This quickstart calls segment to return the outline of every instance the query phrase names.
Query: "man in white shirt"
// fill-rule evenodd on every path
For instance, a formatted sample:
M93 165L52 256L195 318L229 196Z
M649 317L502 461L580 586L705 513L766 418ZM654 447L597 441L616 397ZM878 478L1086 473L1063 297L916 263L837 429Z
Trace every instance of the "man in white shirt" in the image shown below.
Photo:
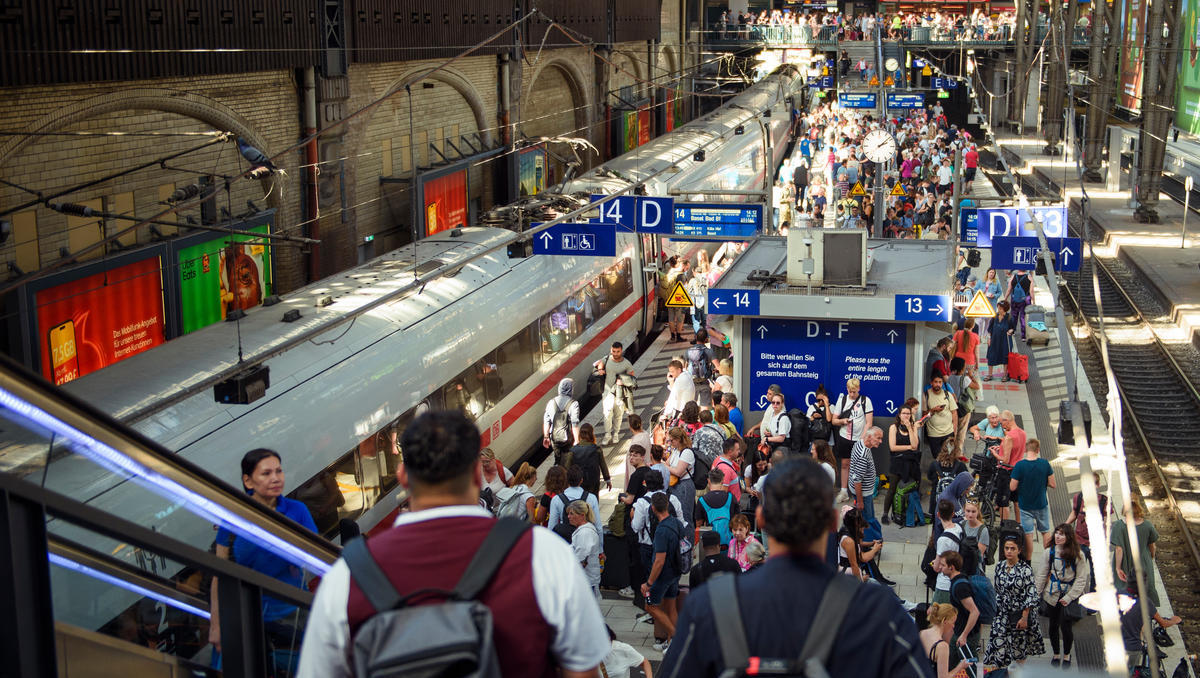
M551 501L547 528L552 530L565 520L565 509L571 502L584 498L592 509L596 527L603 533L597 495L588 492L581 487L584 477L582 471L578 465L573 464L568 468L567 475L568 487Z
M405 459L398 472L399 483L410 491L410 512L401 514L392 528L363 543L397 594L403 596L425 588L453 589L497 521L478 504L482 473L479 459L480 437L476 425L459 412L431 412L416 418L401 436ZM492 641L503 675L542 675L554 673L573 678L592 678L610 649L600 608L569 545L547 529L532 526L519 535L487 586L474 598L493 613ZM354 632L378 612L353 579L346 561L339 558L321 580L306 627L297 678L351 678L357 651L353 644ZM513 618L527 620L522 626L502 622Z
M684 405L695 400L696 396L695 384L690 376L683 375L684 369L683 363L676 358L669 363L667 381L671 388L670 393L664 407L663 420L670 421L678 417L682 412Z

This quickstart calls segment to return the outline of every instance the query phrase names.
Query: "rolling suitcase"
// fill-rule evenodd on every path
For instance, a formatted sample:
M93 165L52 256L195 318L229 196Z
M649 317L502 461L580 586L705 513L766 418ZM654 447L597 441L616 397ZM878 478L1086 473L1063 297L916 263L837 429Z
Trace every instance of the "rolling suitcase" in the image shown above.
M1048 331L1047 314L1043 306L1030 305L1026 310L1025 316L1026 322L1026 330L1025 339L1027 344L1031 346L1036 345L1048 345L1050 336Z
M1008 353L1008 376L1012 379L1022 383L1026 382L1029 376L1028 363L1028 356L1023 355L1015 352Z

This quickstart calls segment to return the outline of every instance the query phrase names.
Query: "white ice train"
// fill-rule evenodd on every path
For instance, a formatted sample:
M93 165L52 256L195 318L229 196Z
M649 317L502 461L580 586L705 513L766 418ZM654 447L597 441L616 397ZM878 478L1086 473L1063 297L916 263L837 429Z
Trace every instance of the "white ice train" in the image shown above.
M307 503L322 531L333 533L340 518L354 518L365 531L381 524L397 508L395 470L400 457L399 436L409 421L424 408L458 408L468 411L499 458L511 465L540 438L543 407L562 377L573 377L580 393L593 361L605 354L612 340L630 344L653 328L655 296L653 269L665 248L695 248L697 243L662 243L657 236L619 234L615 258L547 257L510 258L502 244L512 231L500 228L466 228L438 234L291 293L279 305L254 309L240 322L241 351L248 360L270 366L270 388L249 406L214 403L211 379L237 365L238 333L234 323L221 323L189 334L62 387L240 488L239 459L248 448L267 447L282 453L291 496ZM565 196L610 193L642 182L648 194L761 187L783 155L793 96L803 87L803 76L787 65L712 112L566 184L558 191ZM178 510L148 509L145 491L86 470L53 467L54 488L199 546L212 543L212 528ZM440 268L454 272L404 292L413 280ZM305 341L296 341L329 321L354 318ZM301 319L283 323L283 313L295 309ZM707 149L703 162L692 157L700 147Z

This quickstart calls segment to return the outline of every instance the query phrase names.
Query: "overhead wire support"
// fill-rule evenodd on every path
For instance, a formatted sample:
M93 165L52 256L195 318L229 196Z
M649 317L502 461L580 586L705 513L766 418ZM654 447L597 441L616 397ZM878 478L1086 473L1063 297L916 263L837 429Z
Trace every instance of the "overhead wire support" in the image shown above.
M84 205L69 203L49 203L45 205L50 209L61 213L75 216L88 217L170 226L185 229L191 229L237 235L249 236L257 239L302 244L320 244L320 240L305 237L282 234L264 233L239 230L230 228L155 219L143 219L139 217L114 213L93 209Z

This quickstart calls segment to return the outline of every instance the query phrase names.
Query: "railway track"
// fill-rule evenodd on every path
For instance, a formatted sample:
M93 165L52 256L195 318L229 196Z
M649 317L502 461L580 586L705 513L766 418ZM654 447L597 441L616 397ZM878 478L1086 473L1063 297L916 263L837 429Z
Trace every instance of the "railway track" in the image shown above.
M1200 584L1193 575L1200 569L1200 477L1197 471L1198 452L1194 441L1200 440L1200 396L1192 346L1168 346L1153 329L1160 309L1139 284L1136 275L1118 262L1086 258L1080 273L1064 275L1063 302L1074 311L1075 323L1086 327L1086 332L1076 332L1076 350L1098 399L1107 399L1108 387L1099 351L1099 312L1103 307L1104 329L1109 338L1109 356L1123 404L1124 445L1131 477L1151 508L1151 519L1160 533L1157 564L1175 612L1185 618L1200 619ZM1200 647L1200 633L1193 624L1180 627L1189 647ZM1092 279L1092 266L1098 274L1100 305L1096 300Z

